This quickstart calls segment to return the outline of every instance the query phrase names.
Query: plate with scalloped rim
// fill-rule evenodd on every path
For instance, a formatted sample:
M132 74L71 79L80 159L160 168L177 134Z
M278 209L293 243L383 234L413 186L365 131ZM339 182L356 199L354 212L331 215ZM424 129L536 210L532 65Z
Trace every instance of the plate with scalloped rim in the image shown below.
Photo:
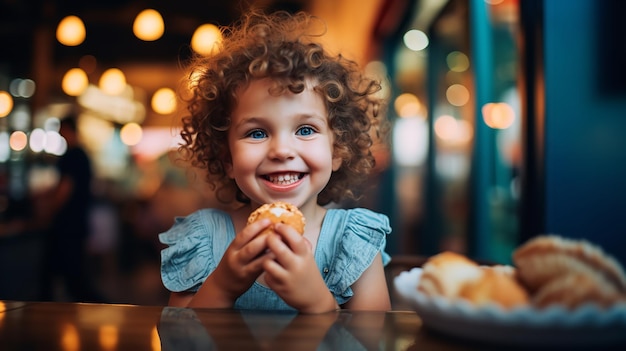
M414 307L426 327L449 336L481 342L520 346L598 347L603 346L626 345L626 303L618 304L608 309L604 309L592 304L586 304L574 310L569 310L560 306L538 309L528 306L505 310L495 303L477 307L462 299L451 300L446 298L426 296L416 289L422 272L421 268L414 268L408 271L402 272L394 278L395 289L406 302Z

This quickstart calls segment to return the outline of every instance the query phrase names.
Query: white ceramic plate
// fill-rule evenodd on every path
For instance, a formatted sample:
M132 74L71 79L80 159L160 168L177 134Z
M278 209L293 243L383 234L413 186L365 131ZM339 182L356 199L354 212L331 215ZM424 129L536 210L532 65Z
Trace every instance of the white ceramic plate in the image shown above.
M482 342L521 346L539 346L544 347L555 346L590 347L609 346L626 344L626 304L619 304L607 310L603 310L591 304L582 306L572 311L556 306L544 309L538 309L527 307L505 310L495 304L477 307L464 300L451 300L439 297L429 297L417 291L417 285L421 276L421 268L414 268L409 271L403 272L394 278L394 285L401 297L414 307L426 327L450 336Z

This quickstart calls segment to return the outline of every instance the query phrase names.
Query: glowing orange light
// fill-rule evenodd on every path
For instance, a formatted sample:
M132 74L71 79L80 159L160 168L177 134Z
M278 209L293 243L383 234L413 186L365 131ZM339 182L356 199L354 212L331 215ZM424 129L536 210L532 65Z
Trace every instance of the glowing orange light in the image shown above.
M512 107L506 103L486 103L482 108L483 119L486 125L492 128L497 129L505 129L511 126L515 119L515 113Z
M5 91L0 91L0 118L5 117L12 111L14 103L13 104L13 99L9 93Z
M126 87L126 79L124 73L120 69L114 68L110 68L103 73L100 79L99 84L100 88L107 94L112 95L118 95L122 93Z
M171 89L167 88L159 88L155 93L152 98L151 105L154 111L160 114L166 115L171 113L175 111L177 105L175 92Z
M78 331L76 327L72 324L66 324L62 326L61 342L61 346L64 351L76 351L80 350L80 339Z
M218 27L212 24L203 24L196 29L192 37L191 44L192 49L199 54L207 56L213 54L217 49L216 44L222 40L222 35Z
M140 125L136 123L128 123L121 128L120 133L120 137L123 143L129 146L137 145L141 140L143 135L143 131Z
M79 45L84 41L86 36L86 32L84 24L82 20L79 17L71 15L73 16L68 16L62 19L57 28L56 35L58 41L62 44L68 46L75 46Z
M146 9L139 13L135 19L133 26L133 31L136 36L140 39L146 41L153 41L159 39L163 35L164 31L164 24L163 19L160 13L153 9Z
M399 117L408 117L417 116L421 109L421 104L418 98L413 94L409 93L405 93L400 95L395 99L394 104L394 108Z
M79 68L74 68L67 71L62 80L62 88L65 93L70 96L78 96L82 94L85 90L89 84L87 75L85 71Z
M25 132L21 131L16 131L11 134L9 141L10 148L16 151L20 151L22 150L27 146L28 142L28 138Z
M103 325L99 327L98 336L99 343L103 350L115 350L117 347L119 339L119 331L117 327L113 325Z

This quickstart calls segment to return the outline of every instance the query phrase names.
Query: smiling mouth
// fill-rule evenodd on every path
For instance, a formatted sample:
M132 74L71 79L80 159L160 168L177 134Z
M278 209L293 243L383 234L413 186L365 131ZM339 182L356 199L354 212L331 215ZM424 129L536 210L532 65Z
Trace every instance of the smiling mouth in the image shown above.
M304 175L304 173L283 173L285 174L280 174L268 175L264 176L264 179L274 184L281 185L289 185L295 183L301 179Z

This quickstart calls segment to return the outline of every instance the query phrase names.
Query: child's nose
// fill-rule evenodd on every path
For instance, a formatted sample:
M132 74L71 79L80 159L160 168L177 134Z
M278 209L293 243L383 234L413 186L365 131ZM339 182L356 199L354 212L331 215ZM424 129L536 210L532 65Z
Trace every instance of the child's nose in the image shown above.
M277 136L272 138L271 144L268 156L272 159L281 159L279 160L293 158L295 155L295 151L293 141L289 138L281 136Z

